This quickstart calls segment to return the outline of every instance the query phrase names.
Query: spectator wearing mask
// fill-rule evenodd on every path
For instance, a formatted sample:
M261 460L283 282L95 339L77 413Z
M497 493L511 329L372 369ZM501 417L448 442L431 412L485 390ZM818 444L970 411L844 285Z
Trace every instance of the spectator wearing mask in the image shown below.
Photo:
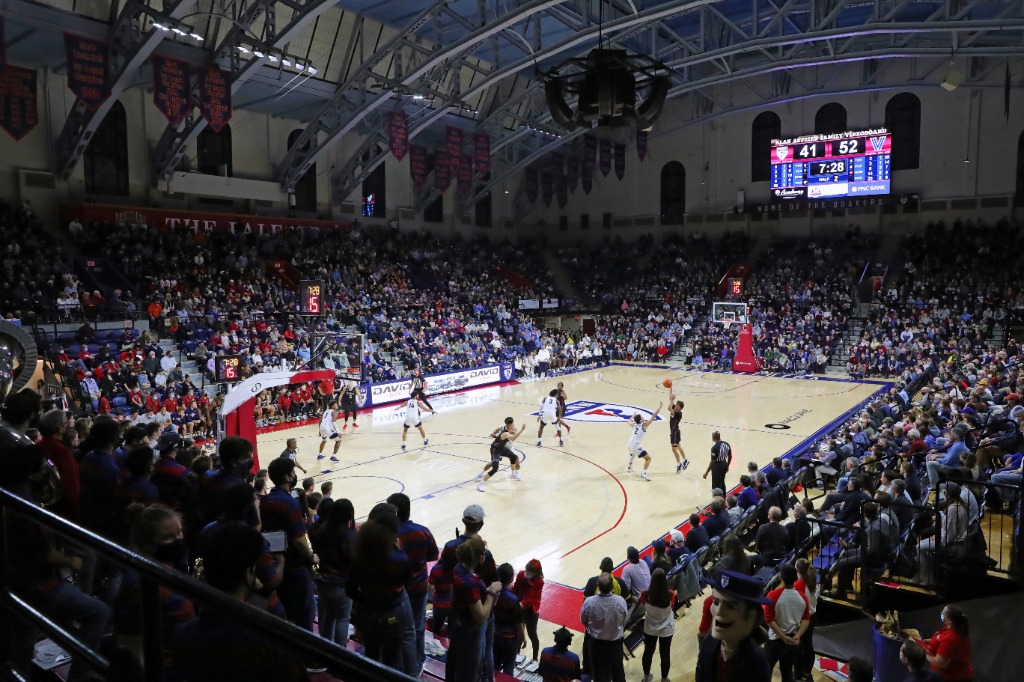
M925 651L927 661L938 674L943 682L971 682L974 678L974 672L971 660L971 647L968 618L962 608L954 604L947 604L940 613L942 628L927 640L915 640Z

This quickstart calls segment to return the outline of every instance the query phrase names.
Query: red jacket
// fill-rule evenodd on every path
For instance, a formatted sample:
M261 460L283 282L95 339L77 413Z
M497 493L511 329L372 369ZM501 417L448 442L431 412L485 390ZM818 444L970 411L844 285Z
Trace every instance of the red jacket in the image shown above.
M64 494L64 499L61 503L62 509L57 512L73 517L77 514L80 498L80 489L79 466L72 452L65 446L63 442L53 437L45 437L40 442L40 446L59 473Z
M520 571L517 576L513 586L513 591L519 599L523 609L529 609L535 613L539 613L544 582L543 577L536 575L531 579L527 579L524 571Z

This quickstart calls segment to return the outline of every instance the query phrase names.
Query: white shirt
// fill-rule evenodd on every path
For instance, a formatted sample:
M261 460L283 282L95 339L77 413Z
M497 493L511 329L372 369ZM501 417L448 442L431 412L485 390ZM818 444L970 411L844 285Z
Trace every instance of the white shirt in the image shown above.
M330 431L334 429L335 414L334 410L328 409L323 413L320 425L320 430Z
M160 364L161 368L166 371L169 372L174 369L178 365L177 361L171 356L166 355L160 359Z
M546 421L552 421L556 418L557 410L557 398L550 396L546 396L541 403L541 417Z
M406 423L418 423L421 419L421 413L418 399L413 398L407 401Z
M645 434L644 425L642 422L638 424L634 422L632 425L632 432L627 448L631 453L640 451Z

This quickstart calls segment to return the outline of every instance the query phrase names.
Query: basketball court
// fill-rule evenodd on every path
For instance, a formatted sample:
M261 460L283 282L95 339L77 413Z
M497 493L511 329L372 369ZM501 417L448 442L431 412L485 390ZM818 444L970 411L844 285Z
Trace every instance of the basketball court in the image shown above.
M480 503L487 513L483 533L497 560L521 568L533 557L542 561L546 582L544 617L578 630L578 613L556 607L554 583L578 591L595 572L601 557L610 556L620 564L629 544L642 548L685 522L691 512L710 501L710 479L701 478L708 464L712 432L718 430L734 449L734 460L726 481L732 488L751 460L761 465L802 445L888 387L882 382L854 382L831 377L793 378L698 371L678 368L615 365L544 380L484 388L429 399L437 412L422 421L430 442L425 447L415 428L409 431L407 451L400 450L405 403L379 408L359 415L360 428L343 431L339 464L316 459L320 440L315 424L259 435L263 463L284 449L287 437L299 439L299 461L317 481L334 481L334 498L350 498L360 519L392 493L403 492L412 499L413 519L430 527L440 544L453 537L466 504ZM668 399L662 380L672 379L677 397L685 401L681 441L692 464L678 475L670 447L666 411L649 427L644 446L651 455L650 483L627 471L628 422L635 412L650 413ZM510 480L507 460L481 493L473 480L488 461L489 435L508 415L527 427L514 446L523 459L521 481ZM546 427L542 447L537 447L537 410L541 399L562 380L569 398L566 419L573 427L560 448L553 426Z

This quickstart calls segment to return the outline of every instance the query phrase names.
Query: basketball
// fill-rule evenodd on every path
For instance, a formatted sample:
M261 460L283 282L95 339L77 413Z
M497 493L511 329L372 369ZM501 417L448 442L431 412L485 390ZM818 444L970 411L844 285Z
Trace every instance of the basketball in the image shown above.
M662 383L665 388L671 388L672 386L672 381L669 379L665 379Z

